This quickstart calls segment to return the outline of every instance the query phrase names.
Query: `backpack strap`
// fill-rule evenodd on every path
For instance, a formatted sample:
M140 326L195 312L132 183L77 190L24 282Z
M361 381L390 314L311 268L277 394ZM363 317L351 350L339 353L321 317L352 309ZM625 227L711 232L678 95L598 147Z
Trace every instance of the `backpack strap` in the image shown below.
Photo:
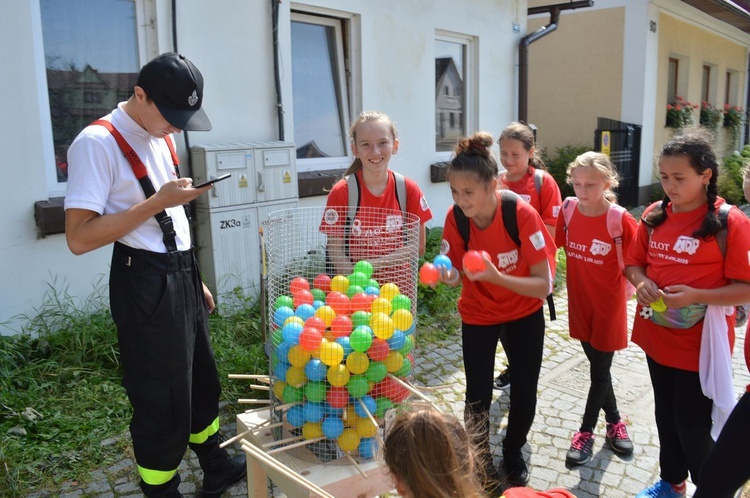
M541 199L541 191L544 180L544 171L540 169L535 169L534 176L534 181L535 189L537 194Z
M521 246L519 235L516 211L516 206L518 198L518 195L507 189L503 189L500 191L501 195L501 211L504 225L507 233L517 246Z
M147 169L138 155L111 122L100 119L91 123L91 125L98 125L103 127L109 131L117 143L120 149L130 164L133 171L141 186L146 198L155 195L156 191L148 175ZM169 252L177 252L176 237L172 218L163 210L154 216L157 221L163 234L163 241L166 247ZM178 161L174 146L165 136L165 139L172 155L177 176L179 177L179 171L177 167Z
M577 207L579 200L575 197L571 196L566 198L563 202L562 206L562 210L564 225L564 230L566 234L566 240L567 238L568 226Z
M462 238L464 243L464 251L468 251L468 246L470 234L470 227L469 220L461 209L458 205L454 204L453 207L453 212L457 227L458 231Z
M622 219L626 210L621 206L611 202L607 214L607 228L610 235L615 243L619 267L624 271L623 242L623 236Z

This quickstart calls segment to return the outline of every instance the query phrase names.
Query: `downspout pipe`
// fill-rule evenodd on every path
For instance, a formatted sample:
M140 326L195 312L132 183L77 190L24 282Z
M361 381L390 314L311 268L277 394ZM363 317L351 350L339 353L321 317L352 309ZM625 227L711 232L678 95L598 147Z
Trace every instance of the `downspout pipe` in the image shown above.
M281 142L285 140L284 119L284 114L281 89L280 74L279 49L279 38L278 34L279 22L279 5L282 0L271 0L272 14L272 29L273 51L274 73L274 79L276 95L277 99L276 104L278 127L278 138Z
M590 7L594 4L593 0L581 0L558 4L529 8L527 12L528 15L533 15L546 13L550 13L550 22L532 33L522 38L519 44L519 86L518 121L528 123L528 55L529 45L556 30L559 24L560 12L564 10L571 10L581 8Z

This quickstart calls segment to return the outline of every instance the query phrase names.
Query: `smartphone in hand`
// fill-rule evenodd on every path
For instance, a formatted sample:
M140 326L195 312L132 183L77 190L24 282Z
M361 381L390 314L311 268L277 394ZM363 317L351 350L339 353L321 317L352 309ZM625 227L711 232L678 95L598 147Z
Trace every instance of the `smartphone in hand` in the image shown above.
M196 188L201 188L215 183L226 179L230 177L231 177L231 173L228 173L215 178L214 178L202 183L198 184L193 184L192 187L198 189Z

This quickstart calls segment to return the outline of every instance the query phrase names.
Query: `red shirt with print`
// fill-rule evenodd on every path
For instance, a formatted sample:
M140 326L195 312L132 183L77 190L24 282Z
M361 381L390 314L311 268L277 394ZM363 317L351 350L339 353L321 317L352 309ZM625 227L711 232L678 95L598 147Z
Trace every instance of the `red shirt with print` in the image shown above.
M546 225L555 226L562 202L560 189L555 180L548 172L542 170L543 180L540 191L538 194L535 184L534 176L536 169L530 165L527 172L521 179L511 182L506 180L504 174L500 176L500 187L505 188L514 192L527 202L531 204L541 216Z
M571 337L589 343L599 351L609 352L624 349L628 341L626 279L619 265L615 243L607 229L607 213L593 217L585 216L576 208L569 223L566 234L564 216L559 216L555 236L557 247L564 247L567 258L566 282L568 294L569 328ZM622 216L623 242L623 255L627 254L635 234L637 224L633 216L626 212Z
M729 211L725 258L715 239L706 240L692 237L693 233L700 228L707 213L707 205L691 211L674 213L670 203L667 208L667 219L654 229L650 238L645 223L640 223L635 240L626 258L626 265L644 267L648 278L654 281L661 289L671 285L682 284L701 289L713 289L728 285L732 279L750 281L750 220L735 207ZM659 364L690 371L698 371L699 355L703 324L702 320L689 329L681 329L664 327L640 316L641 307L638 306L633 325L632 340ZM727 316L730 349L734 344L734 315ZM715 204L716 210L725 201L719 197ZM648 207L644 213L644 217L655 207L657 203Z
M470 220L469 250L488 251L493 263L500 272L518 276L530 276L529 267L546 259L550 265L550 291L554 277L554 260L556 248L541 218L531 205L525 202L516 202L516 214L521 244L520 249L508 235L502 220L500 193L497 192L498 201L496 213L490 225L484 229L480 229ZM543 299L524 296L504 287L483 282L473 281L463 277L462 290L458 303L458 309L464 323L476 325L489 325L513 321L531 315L543 305ZM452 206L446 215L441 252L447 255L457 269L462 270L462 259L465 252L463 239L458 230Z

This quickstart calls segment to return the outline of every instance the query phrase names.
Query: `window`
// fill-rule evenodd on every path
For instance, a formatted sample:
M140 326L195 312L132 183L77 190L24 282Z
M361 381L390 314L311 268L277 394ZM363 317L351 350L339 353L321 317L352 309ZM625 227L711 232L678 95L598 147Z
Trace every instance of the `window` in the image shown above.
M94 120L109 113L119 102L131 94L140 67L138 35L137 11L142 8L142 0L40 0L41 21L53 142L55 155L54 176L58 185L67 183L67 148L82 128Z
M445 33L438 33L435 42L435 78L436 84L435 99L435 131L436 151L441 155L447 156L453 150L457 139L470 133L467 124L471 122L472 109L467 97L473 95L470 87L477 79L472 76L473 64L473 49L475 45L470 37Z
M709 94L710 90L711 72L711 67L707 65L703 65L702 84L702 89L701 100L705 102L710 102Z
M679 60L675 58L669 57L668 76L667 99L668 103L674 101L676 96L679 95L677 86L678 80L677 76L679 72Z
M717 101L718 77L718 71L716 65L707 64L703 64L701 100L710 104L715 105Z
M350 164L349 156L348 129L351 119L349 111L349 92L346 75L344 33L346 20L292 12L291 34L294 137L297 146L298 170L305 171L346 167Z
M724 104L732 106L738 105L738 86L739 76L737 71L729 70L726 73Z

